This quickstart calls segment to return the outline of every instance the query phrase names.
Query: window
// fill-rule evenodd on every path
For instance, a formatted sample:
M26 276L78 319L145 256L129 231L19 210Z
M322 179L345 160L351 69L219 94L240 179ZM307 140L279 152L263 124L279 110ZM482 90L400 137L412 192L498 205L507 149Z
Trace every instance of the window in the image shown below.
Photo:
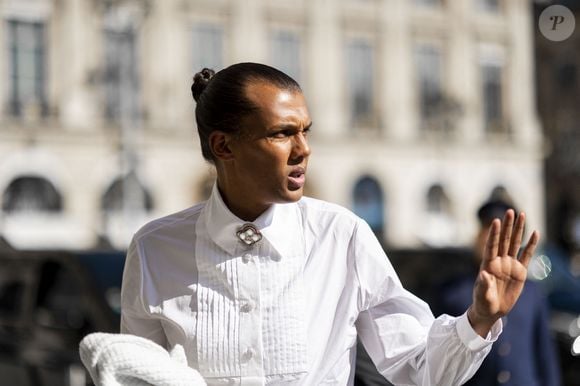
M489 197L490 200L500 200L509 204L513 205L513 200L510 194L507 189L503 186L501 185L496 185L492 190Z
M110 121L116 122L121 120L125 116L134 118L139 114L138 105L138 63L136 55L136 41L135 32L129 27L122 29L109 29L105 30L105 95L106 99L105 106L105 110L106 118Z
M104 195L102 201L102 207L105 212L119 212L125 209L131 209L141 211L150 211L153 207L152 197L139 181L134 173L130 173L129 175L115 180L108 189Z
M489 12L496 13L500 11L500 7L499 0L475 0L476 4L477 10Z
M456 225L452 215L451 202L442 185L438 184L432 184L428 190L425 199L425 204L426 214L422 220L421 229L421 239L428 245L441 247L451 245L456 241Z
M384 227L384 202L382 189L375 178L368 176L364 176L358 180L353 189L353 211L367 222L379 239L382 239Z
M193 26L193 70L197 72L204 68L214 69L216 71L220 70L223 66L223 47L224 33L222 27L218 25L209 23L200 23Z
M441 0L414 0L415 4L416 4L419 6L424 6L431 7L440 6L441 4Z
M448 198L442 186L437 184L430 187L427 194L427 209L428 213L433 214L447 214L450 209L450 203Z
M376 126L375 118L374 97L374 54L372 45L364 40L358 39L350 41L347 45L347 70L346 79L348 87L348 100L350 111L351 125L355 127L361 127L370 128Z
M41 177L31 176L23 176L15 179L9 184L3 195L2 205L3 211L10 213L17 212L59 212L63 210L62 198L60 194L51 182Z
M8 53L5 57L9 60L8 67L10 71L10 103L9 112L15 116L27 115L29 111L38 116L46 116L48 111L46 96L46 72L45 63L46 59L45 38L45 30L44 23L38 22L28 22L17 20L8 20Z
M106 248L112 248L120 250L127 248L134 232L144 224L150 220L150 214L153 208L153 201L150 194L141 183L133 171L127 175L117 179L112 183L104 194L101 201L102 214L101 247Z
M273 66L289 75L298 82L300 82L301 70L301 58L300 39L298 35L291 31L277 31L273 33L271 40L271 61Z
M442 59L440 49L436 46L429 44L420 44L415 49L415 57L417 76L419 95L419 104L421 116L423 120L427 119L433 115L442 99L442 81L441 77L442 71Z
M481 68L483 103L483 113L484 125L487 132L495 132L502 131L503 121L504 120L502 88L502 67L500 63L489 63L482 63Z
M5 320L9 318L17 319L23 304L25 289L25 285L22 280L11 278L5 278L0 279L0 316ZM9 271L5 265L3 268L7 270L7 272L12 272L14 271Z
M70 332L78 340L89 331L93 331L94 327L91 322L87 310L86 293L80 284L78 273L73 271L70 267L55 261L45 260L39 267L36 299L33 320L45 327L58 328L62 330L71 330Z

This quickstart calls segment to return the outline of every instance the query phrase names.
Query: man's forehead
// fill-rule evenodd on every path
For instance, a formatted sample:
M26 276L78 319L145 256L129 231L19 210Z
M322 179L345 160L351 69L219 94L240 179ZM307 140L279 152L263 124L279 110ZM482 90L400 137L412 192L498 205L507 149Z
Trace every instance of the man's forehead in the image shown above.
M246 86L246 96L249 100L258 110L261 114L254 114L254 119L266 119L264 120L289 118L292 119L309 120L309 115L303 95L298 89L298 91L281 88L276 85L265 82L254 82Z
M257 106L264 106L269 104L289 102L289 101L298 95L301 95L301 92L287 89L265 81L249 81L246 85L244 90L247 98Z

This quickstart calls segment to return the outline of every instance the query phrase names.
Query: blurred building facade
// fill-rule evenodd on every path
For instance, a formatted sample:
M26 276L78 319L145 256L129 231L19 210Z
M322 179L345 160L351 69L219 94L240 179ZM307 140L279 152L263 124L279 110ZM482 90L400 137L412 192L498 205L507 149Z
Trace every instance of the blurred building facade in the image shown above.
M189 87L193 74L203 67L221 68L240 61L256 61L274 65L296 78L302 84L314 123L311 139L312 152L307 187L308 194L347 206L365 218L386 244L398 247L428 245L462 245L470 243L476 227L475 211L493 191L507 192L528 215L531 228L544 230L543 140L535 109L532 3L526 0L29 0L0 0L0 192L2 199L0 234L18 248L92 248L105 243L122 249L135 229L148 219L176 211L204 199L212 182L212 168L201 159Z
M580 95L580 12L580 0L565 0L552 2L566 6L574 15L577 21L575 30L569 38L560 42L549 41L537 29L535 42L537 93L537 105L548 146L545 168L547 228L549 238L568 255L580 254L580 111L579 107ZM535 13L538 17L548 4L541 2L535 6Z

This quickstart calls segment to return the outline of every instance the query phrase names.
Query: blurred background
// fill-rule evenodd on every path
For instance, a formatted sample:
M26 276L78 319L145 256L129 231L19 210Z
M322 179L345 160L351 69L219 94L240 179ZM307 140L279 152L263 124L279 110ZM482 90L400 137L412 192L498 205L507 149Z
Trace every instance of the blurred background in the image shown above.
M429 302L435 284L470 264L468 255L478 227L476 211L489 197L507 197L528 215L528 233L534 228L542 233L542 249L530 268L530 279L538 282L551 306L551 332L557 343L564 384L580 386L580 163L580 1L489 0L0 0L0 365L0 385L80 385L91 384L78 359L77 344L88 331L118 331L119 291L125 251L132 235L145 221L177 211L207 198L214 180L213 170L201 157L190 90L193 74L206 66L218 70L241 60L271 64L297 79L305 92L313 122L307 194L351 208L371 225L408 287ZM537 27L541 11L554 4L564 5L573 13L577 26L570 37L560 42L547 39Z

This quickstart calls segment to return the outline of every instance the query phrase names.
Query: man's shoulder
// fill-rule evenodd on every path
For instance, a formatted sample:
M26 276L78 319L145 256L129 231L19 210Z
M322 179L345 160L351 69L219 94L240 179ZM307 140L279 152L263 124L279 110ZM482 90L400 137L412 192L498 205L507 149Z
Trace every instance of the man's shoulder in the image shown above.
M158 233L164 233L168 231L173 232L180 229L191 229L190 227L195 226L200 214L205 206L205 201L188 208L153 220L142 226L135 234L135 241Z
M320 213L327 213L330 215L352 217L353 219L358 218L353 212L346 208L338 204L333 203L319 199L304 196L298 201L298 205L302 208L300 209Z
M304 196L298 203L301 212L306 221L310 221L321 222L327 224L333 222L338 222L344 225L349 225L354 226L357 222L362 221L359 217L350 210L340 205L322 200Z

